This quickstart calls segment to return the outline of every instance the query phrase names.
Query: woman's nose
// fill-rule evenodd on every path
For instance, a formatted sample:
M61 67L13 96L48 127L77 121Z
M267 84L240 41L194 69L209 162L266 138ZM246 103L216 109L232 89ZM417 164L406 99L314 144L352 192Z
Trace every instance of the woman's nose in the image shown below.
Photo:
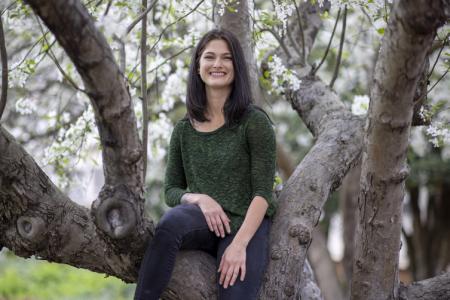
M222 59L220 58L218 58L214 60L213 66L216 67L222 66Z

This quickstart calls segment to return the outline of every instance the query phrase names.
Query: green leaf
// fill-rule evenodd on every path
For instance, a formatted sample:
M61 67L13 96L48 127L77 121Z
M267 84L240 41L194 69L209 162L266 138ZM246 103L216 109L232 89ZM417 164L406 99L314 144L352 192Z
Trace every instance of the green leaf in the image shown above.
M377 28L377 32L381 35L384 35L385 31L385 28L380 28L378 30Z

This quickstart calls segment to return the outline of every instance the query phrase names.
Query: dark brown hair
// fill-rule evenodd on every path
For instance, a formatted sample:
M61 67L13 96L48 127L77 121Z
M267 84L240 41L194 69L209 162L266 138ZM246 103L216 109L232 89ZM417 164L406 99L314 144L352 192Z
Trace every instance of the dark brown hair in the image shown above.
M207 104L205 85L198 72L200 58L207 44L213 40L224 40L227 44L231 53L234 71L234 78L230 95L224 106L224 113L226 126L231 126L239 122L244 115L249 111L250 106L253 102L251 92L250 83L247 66L243 51L237 38L230 31L222 29L215 29L206 33L199 41L193 53L190 66L188 79L186 103L187 109L187 115L191 120L195 120L199 122L209 121L205 115Z

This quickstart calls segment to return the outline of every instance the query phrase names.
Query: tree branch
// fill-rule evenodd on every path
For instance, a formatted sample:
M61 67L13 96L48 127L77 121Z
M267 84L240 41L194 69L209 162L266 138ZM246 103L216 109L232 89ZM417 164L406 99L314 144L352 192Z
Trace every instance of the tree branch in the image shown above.
M8 67L7 54L5 42L5 38L4 34L2 18L0 16L0 53L2 69L2 86L0 94L0 121L3 114L4 110L6 106L7 99L8 83Z
M44 22L70 57L82 79L87 93L93 106L102 145L102 153L105 177L105 184L98 198L93 204L92 211L94 218L99 228L111 237L116 239L131 235L145 235L143 229L143 209L142 146L139 140L136 121L130 96L124 78L114 59L112 52L103 35L99 32L85 7L78 1L51 0L47 1L37 0L26 1ZM126 198L119 198L126 194Z
M143 145L143 181L145 182L147 167L148 135L148 113L147 74L147 62L146 58L147 54L146 50L147 48L146 41L147 43L147 15L145 14L142 19L141 38L141 88L142 100L143 122L143 131L142 135ZM142 0L142 7L145 11L147 7L147 0Z
M347 5L345 5L344 8L344 13L343 17L342 30L340 40L339 52L338 53L336 64L332 79L330 83L330 87L333 88L335 81L337 78L341 61L343 49L343 46L345 38L346 25L347 9Z
M450 272L445 273L440 275L432 278L417 282L414 282L408 285L401 285L400 290L399 300L425 300L446 299L450 299Z
M319 64L311 71L311 75L315 75L326 59L327 56L330 48L331 46L332 40L336 31L337 26L340 16L341 8L339 8L334 26L332 32L330 39L324 54Z
M404 197L404 182L408 175L406 160L414 104L413 100L417 82L423 71L423 65L438 28L446 21L444 1L435 1L417 0L413 1L401 0L394 4L383 40L374 74L374 82L371 92L371 100L366 125L366 134L361 176L361 188L359 196L360 217L356 240L360 241L356 248L353 270L351 298L357 300L361 299L368 300L397 298L399 293L398 286L398 254L400 247L402 204Z
M127 28L126 32L127 34L131 32L131 31L139 22L140 21L145 17L146 18L148 13L152 10L154 5L155 5L158 0L153 0L153 2L149 5L151 6L146 7L146 9L130 24Z
M292 105L316 138L315 144L298 166L285 185L278 201L278 207L271 233L271 260L267 271L270 275L264 286L262 299L298 299L299 295L295 288L300 282L300 275L298 269L305 261L312 230L318 223L321 209L331 193L340 183L346 173L358 160L362 148L363 126L363 120L359 117L352 115L334 92L322 82L314 77L303 77L299 91L287 93Z

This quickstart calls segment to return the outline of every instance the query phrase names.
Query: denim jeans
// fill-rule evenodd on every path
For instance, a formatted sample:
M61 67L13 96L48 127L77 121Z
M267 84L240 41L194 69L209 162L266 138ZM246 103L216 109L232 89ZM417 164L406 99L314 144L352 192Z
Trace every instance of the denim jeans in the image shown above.
M235 234L226 234L224 238L218 237L209 229L204 216L199 207L193 204L180 204L167 212L161 219L156 228L154 236L147 249L140 268L137 286L135 293L135 300L157 300L167 286L173 270L176 255L179 250L202 250L216 256L216 270L218 269L222 255L227 247L232 241ZM220 274L216 272L217 280L218 299L222 300L247 299L245 300L257 299L259 290L268 261L269 234L271 222L266 216L246 248L246 274L243 282L238 278L233 285L225 289L218 282Z

